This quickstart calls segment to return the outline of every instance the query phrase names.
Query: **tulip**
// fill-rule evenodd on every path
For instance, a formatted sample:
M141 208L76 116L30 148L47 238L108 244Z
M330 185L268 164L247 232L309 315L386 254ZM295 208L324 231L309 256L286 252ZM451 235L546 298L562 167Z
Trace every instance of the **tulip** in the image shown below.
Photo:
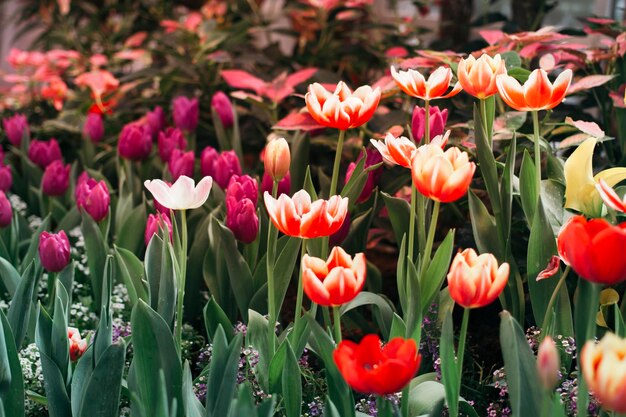
M373 89L369 86L362 86L352 92L343 81L339 81L335 90L332 94L320 84L316 83L309 85L307 94L305 96L306 106L312 118L321 125L342 130L359 127L369 121L373 115L379 103L381 94L380 88Z
M0 228L8 227L11 223L13 215L12 207L6 195L3 191L0 191Z
M195 158L193 151L184 152L178 149L174 149L168 163L168 168L171 174L174 181L178 179L180 176L184 175L188 177L193 177Z
M206 201L210 192L213 180L211 177L206 176L196 185L193 179L184 175L180 177L171 185L159 179L145 181L144 185L152 194L155 200L167 209L176 210L181 210L194 209L203 205Z
M476 308L485 306L493 302L500 294L506 285L509 274L509 263L504 263L498 267L497 259L492 255L487 253L479 255L471 248L458 253L454 258L447 277L448 281L448 288L451 296L456 303L466 308Z
M409 383L419 369L421 358L414 340L398 337L391 340L386 345L382 346L378 335L371 334L365 336L359 344L349 341L342 341L335 350L333 354L334 361L339 371L347 382L353 389L362 393L374 394L382 396L398 392Z
M462 197L467 191L471 182L476 166L473 162L469 162L469 155L454 147L450 148L444 152L438 144L434 143L419 147L412 158L412 177L417 190L425 196L436 201L447 203L455 201Z
M353 260L340 246L334 246L327 261L305 254L302 259L302 271L303 289L311 301L324 306L339 306L353 300L363 288L365 282L367 265L364 253L356 254Z
M162 106L156 106L152 111L148 111L145 116L145 127L150 133L153 140L157 138L157 136L163 129L165 125L165 115Z
M370 139L371 144L378 150L385 162L394 165L399 165L407 168L411 168L411 159L417 148L414 142L405 137L401 137L395 138L391 133L387 133L383 141L379 141L374 139Z
M235 152L236 151L225 151L218 154L212 147L206 147L201 154L201 173L205 176L212 176L216 183L223 189L225 189L233 175L241 175L242 172L239 160Z
M15 114L14 116L5 118L3 120L3 126L8 139L10 143L14 146L19 147L24 137L25 136L29 137L30 133L28 122L26 116L22 114Z
M11 188L13 181L11 167L7 165L0 164L0 191L7 192Z
M126 159L138 161L145 159L148 157L152 148L152 140L150 132L143 126L136 123L129 123L124 126L120 134L118 142L118 152L121 157Z
M539 346L537 361L537 369L541 382L545 389L550 390L554 389L558 383L560 378L560 361L559 354L554 341L550 336L546 336Z
M77 361L84 353L87 349L87 341L81 338L80 334L78 329L72 327L68 327L69 351L70 358L72 362Z
M41 264L47 272L58 272L64 269L70 262L70 244L67 236L63 230L58 233L50 233L45 231L41 233L39 240L39 255Z
M283 138L279 138L273 139L266 146L264 158L264 166L266 171L274 181L280 181L286 176L289 171L291 161L291 157L288 142Z
M28 151L28 156L31 161L42 169L44 169L53 161L62 159L61 151L58 143L55 138L48 141L40 141L35 139L31 141Z
M378 183L382 174L382 165L377 168L372 170L367 173L367 179L359 196L355 202L360 203L367 201L370 197L374 189ZM367 153L366 159L363 168L364 170L381 163L383 159L381 154L378 151L370 149ZM346 185L348 183L357 165L363 157L363 153L362 152L356 162L350 163L347 169L345 181Z
M103 119L101 115L96 113L89 113L86 118L85 122L83 126L83 137L84 137L90 140L94 143L100 142L104 135L104 126Z
M198 98L189 99L188 97L180 96L173 99L172 104L172 113L175 126L187 132L194 132L197 126L199 117L199 105Z
M168 231L170 242L173 238L173 227L168 215L159 213L155 214L149 214L146 224L145 233L144 237L146 246L147 246L154 235L160 233L160 230L164 230Z
M167 128L166 130L158 133L158 150L161 160L166 163L169 162L171 156L174 149L185 150L187 147L187 142L183 133L179 128Z
M252 243L257 237L259 229L259 221L256 210L255 204L250 199L246 198L239 200L234 197L227 197L226 202L227 209L226 218L226 225L233 233L236 239L244 243Z
M448 115L448 109L440 110L438 106L429 106L429 114L430 136L429 140L433 140L433 138L444 133ZM414 141L419 143L423 138L425 134L425 108L417 106L415 106L412 116L411 128Z
M588 221L584 216L578 215L571 218L561 229L558 235L557 244L559 254L564 262L569 265L583 278L592 282L612 285L626 280L626 262L615 261L620 259L626 249L626 222L615 226L602 219L593 219Z
M58 160L53 162L47 166L42 177L41 187L44 194L50 196L59 196L64 194L67 190L69 186L69 179L71 166L70 164L64 165L62 161Z
M581 352L581 369L585 380L590 390L601 404L604 409L626 414L626 339L621 338L612 333L607 332L597 345L594 341L587 341Z
M553 84L549 81L546 70L541 69L535 69L531 74L523 86L513 77L508 75L503 74L496 76L496 82L498 90L503 100L511 107L519 111L534 111L551 109L555 107L563 101L572 79L572 71L568 69L562 72L557 78Z
M279 181L278 185L277 196L280 196L282 194L289 194L290 192L291 183L289 171L284 178ZM272 193L273 187L273 180L270 175L266 171L264 173L261 186L262 192Z
M329 236L338 231L346 218L348 207L348 198L342 198L336 195L327 200L317 200L312 203L309 195L305 190L300 190L291 198L284 194L275 200L268 192L264 192L264 200L266 208L274 226L286 235L303 238L312 238Z
M498 53L493 58L487 54L483 54L478 60L471 55L466 59L461 59L458 65L457 72L459 83L467 93L479 99L485 99L499 92L496 83L496 79L498 75L507 74L505 62Z
M614 189L607 184L603 179L600 179L598 183L596 184L596 188L602 199L606 205L614 210L624 213L626 213L626 199L621 199L617 194Z
M404 71L398 71L393 67L391 67L391 74L396 84L402 91L410 96L418 98L427 101L443 98L448 98L458 94L461 90L461 86L457 83L450 92L446 93L448 90L452 76L452 72L450 68L444 67L440 67L431 73L427 81L419 71L411 69Z
M109 212L110 200L110 196L107 185L103 180L97 182L94 178L84 177L78 181L76 191L76 200L79 211L85 210L96 222L99 222L105 218Z
M233 175L230 180L227 188L226 189L226 199L232 197L238 201L245 199L249 199L255 207L258 200L258 185L257 180L247 175L240 176L238 175Z
M234 123L234 113L232 104L230 100L226 94L221 91L217 91L213 96L211 100L211 106L218 116L224 128L231 128Z

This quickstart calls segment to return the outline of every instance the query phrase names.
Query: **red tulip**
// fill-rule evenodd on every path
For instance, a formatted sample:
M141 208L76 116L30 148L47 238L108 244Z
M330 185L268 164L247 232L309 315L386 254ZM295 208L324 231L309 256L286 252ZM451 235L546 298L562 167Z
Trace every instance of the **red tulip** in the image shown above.
M458 83L448 92L450 82L452 78L452 69L445 67L439 67L429 75L428 80L418 71L411 69L398 71L393 67L391 67L391 74L396 84L402 91L410 96L422 99L426 101L451 97L457 94L461 91L461 87Z
M72 327L68 327L69 351L70 358L72 362L76 361L83 355L87 348L87 341L81 338L80 333L78 329Z
M418 371L422 356L418 352L417 345L413 339L394 338L383 347L378 336L371 334L364 337L359 344L349 341L342 341L334 352L334 361L345 380L354 390L364 393L380 395L381 396L396 393L406 386Z
M503 100L511 107L519 111L535 111L552 109L562 102L570 85L572 77L572 70L568 69L562 72L557 78L553 85L549 80L546 71L542 69L535 69L531 74L523 86L513 77L505 74L498 75L496 79L497 87Z

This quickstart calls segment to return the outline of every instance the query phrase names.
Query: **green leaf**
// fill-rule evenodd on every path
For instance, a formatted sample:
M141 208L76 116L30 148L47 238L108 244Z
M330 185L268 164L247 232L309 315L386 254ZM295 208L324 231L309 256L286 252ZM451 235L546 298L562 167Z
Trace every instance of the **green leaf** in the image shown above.
M233 329L233 325L228 318L225 313L216 301L214 297L211 297L207 303L203 311L204 318L208 339L211 342L214 338L216 333L220 326L224 332L228 342L230 343L234 336L232 329Z
M521 327L507 311L501 312L500 339L504 361L510 401L513 416L520 417L541 415L541 406L543 402L543 395L537 372L536 361Z
M530 75L530 71L524 68L518 67L513 67L515 68L508 69L507 74L508 72L508 75L513 77L517 80L522 84L525 83Z
M514 171L516 162L516 132L514 132L509 148L503 173L501 180L500 187L501 208L502 212L501 219L503 223L501 226L504 236L507 241L510 239L510 233L512 212L513 190Z
M454 230L450 230L438 248L425 274L420 282L420 292L422 313L425 315L439 292L449 269L451 259L454 245Z
M48 403L48 411L50 417L64 417L71 416L71 410L70 401L65 388L65 383L60 371L54 362L47 354L40 352L40 356L42 365L42 372L44 379L44 386Z
M377 314L379 318L379 326L383 334L389 334L393 317L393 305L385 298L377 294L365 291L361 291L352 301L341 306L341 315L343 315L349 311L356 308L367 305L371 305L376 307Z
M0 311L0 319L2 338L1 342L5 347L3 354L8 359L8 363L11 380L8 389L0 391L0 397L3 403L3 408L7 416L16 417L24 417L24 399L25 401L24 390L23 373L15 342L7 319L2 311Z
M195 392L194 392L192 376L188 361L185 361L183 369L183 386L182 386L185 417L205 417L206 411L196 396Z
M249 319L246 337L246 344L253 346L257 349L259 356L257 365L254 370L262 389L267 392L269 389L269 366L272 358L269 357L268 324L267 319L255 311L251 309L248 314Z
M512 70L510 69L518 68L522 66L522 62L520 57L518 53L514 51L506 51L501 54L502 59L506 62L505 63L507 70Z
M445 399L445 387L440 382L434 381L425 381L411 388L409 392L409 415L414 416L418 416L431 413L435 410L439 410ZM442 414L435 414L436 416L440 416Z
M302 386L300 368L298 364L298 361L292 349L288 339L286 339L283 344L286 345L286 353L284 369L282 375L282 393L284 400L286 413L287 417L300 417L302 409Z
M498 234L495 219L489 213L483 202L476 196L471 189L468 193L468 198L473 235L480 253L493 253L497 259L503 259L504 248L502 248L497 239Z
M410 205L406 200L399 198L393 197L383 192L381 193L384 202L389 214L389 218L391 222L395 237L397 243L402 242L405 233L408 235L407 225L410 225Z
M7 260L3 258L0 258L0 278L2 281L2 283L12 299L21 280L19 273L11 263Z
M442 377L442 381L445 388L445 395L447 404L451 415L458 415L458 407L459 387L457 363L456 364L454 345L454 335L452 319L452 311L448 310L445 314L440 341L441 369Z
M33 260L38 259L38 249L40 236L42 232L49 229L50 219L50 214L44 219L40 225L36 230L31 236L29 245L27 251L25 255L22 259L19 270L24 273L24 269L28 267Z
M476 155L489 198L493 208L494 214L501 211L500 203L499 184L497 168L490 141L491 132L486 132L482 122L481 113L476 105L474 108L474 118L476 149ZM493 118L493 114L487 114L488 123L492 123ZM488 130L491 126L486 127Z
M417 269L412 261L407 257L406 261L407 263L406 289L407 305L408 310L404 312L404 320L406 324L406 331L405 338L413 338L418 346L421 338L422 314L421 291Z
M229 412L236 389L236 383L239 360L241 355L242 335L240 334L236 335L232 342L228 345L223 329L219 327L214 338L212 348L212 355L209 373L207 380L207 400L206 405L207 417L214 417L227 416Z
M520 195L523 210L526 216L528 224L533 224L534 211L536 207L538 198L538 192L536 184L536 179L535 166L532 158L527 150L525 150L523 155L519 181Z
M275 263L274 270L275 295L276 307L275 311L280 311L290 283L297 260L298 260L300 247L302 239L285 236L281 238L281 240L286 239L286 242Z
M313 184L311 175L310 170L310 166L307 166L305 174L303 188L310 196L312 201L314 201L318 199L317 193L314 184Z
M16 347L20 349L25 337L30 324L31 314L33 310L33 296L36 279L36 268L34 260L25 270L10 305L7 316L10 325L15 338Z
M128 291L131 306L135 305L139 299L147 302L149 299L143 263L130 251L121 247L115 246L114 251L118 274L122 279Z
M148 296L150 303L150 307L161 315L170 328L173 326L177 295L177 284L173 253L171 249L171 243L162 241L161 236L153 236L148 246L145 257L145 269L148 286Z
M144 239L145 226L147 219L145 204L142 201L142 203L130 211L129 215L123 219L122 225L117 234L116 245L127 249L136 254L143 243Z
M99 226L88 214L83 213L82 218L82 230L85 241L85 247L90 275L92 291L94 295L94 308L99 312L102 302L102 294L101 294L105 260L105 256L108 252L108 246L104 239Z

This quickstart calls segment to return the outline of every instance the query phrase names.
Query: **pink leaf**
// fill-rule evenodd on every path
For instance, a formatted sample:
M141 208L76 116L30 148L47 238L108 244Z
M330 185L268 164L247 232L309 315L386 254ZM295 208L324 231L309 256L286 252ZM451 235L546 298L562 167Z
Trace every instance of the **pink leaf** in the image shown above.
M567 94L570 95L578 92L600 86L606 83L615 77L615 75L591 75L582 78L570 85Z
M287 77L287 81L286 82L288 86L294 87L308 80L317 72L317 68L307 68L295 72Z
M291 113L281 120L275 125L272 127L279 129L291 131L296 130L309 131L319 129L324 127L316 122L310 115L309 113Z
M589 136L589 135L585 133L577 133L577 134L570 136L565 139L562 140L559 144L559 149L563 149L571 147L576 146L583 142L590 137Z
M505 33L499 30L482 30L478 32L485 40L489 45L494 45L505 37Z
M605 137L605 133L595 122L579 121L574 121L571 117L567 116L565 120L566 125L574 126L582 132L597 138L601 138Z
M252 75L245 71L239 70L222 70L221 74L227 84L235 88L247 89L255 91L257 94L261 94L266 85L264 81Z

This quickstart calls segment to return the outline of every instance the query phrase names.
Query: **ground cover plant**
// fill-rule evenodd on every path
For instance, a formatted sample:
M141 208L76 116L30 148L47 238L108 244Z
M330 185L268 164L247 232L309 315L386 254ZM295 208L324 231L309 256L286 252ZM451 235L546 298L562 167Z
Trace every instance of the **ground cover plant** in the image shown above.
M34 22L39 29L30 50L11 49L0 98L2 122L0 164L0 417L217 417L626 416L625 249L626 109L626 32L621 21L595 17L581 18L583 30L540 26L544 8L529 22L517 16L496 26L479 26L507 18L491 13L473 23L476 39L441 36L427 47L421 22L433 5L416 1L413 17L398 16L394 3L362 0L232 1L210 0L202 4L141 1L25 2L19 13L24 37Z

